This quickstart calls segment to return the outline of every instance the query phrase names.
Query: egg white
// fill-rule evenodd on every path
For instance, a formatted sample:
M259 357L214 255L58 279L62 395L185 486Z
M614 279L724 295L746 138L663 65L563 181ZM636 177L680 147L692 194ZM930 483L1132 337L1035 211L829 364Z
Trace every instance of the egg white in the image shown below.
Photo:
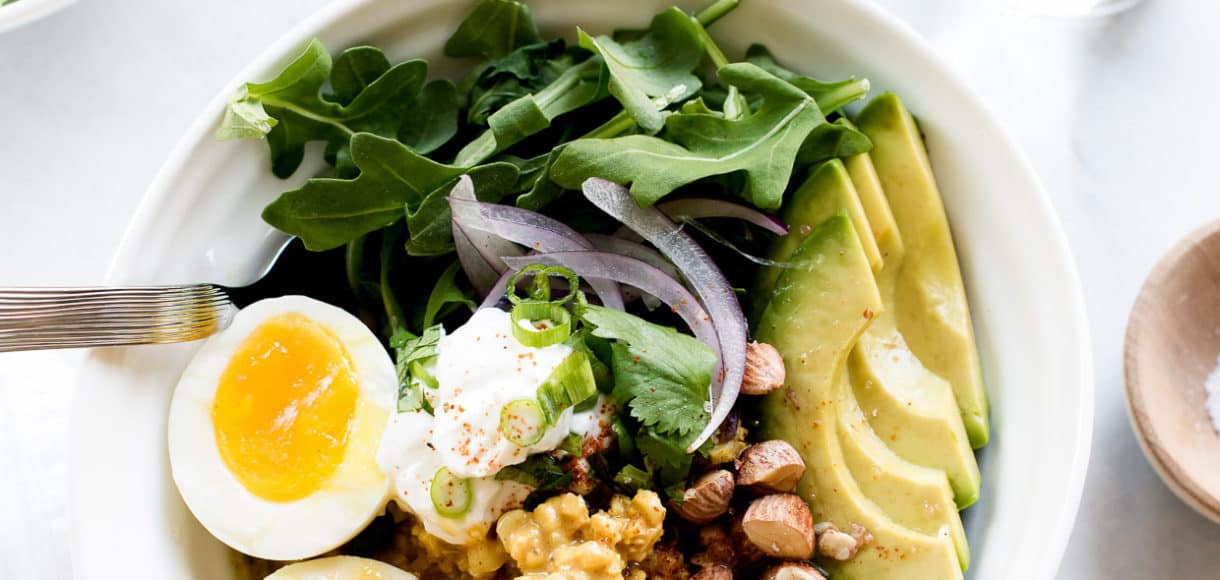
M264 580L417 580L416 576L391 565L375 560L351 556L334 556L290 564L267 576Z
M389 478L374 461L382 433L394 411L397 383L395 367L377 338L361 321L343 310L301 295L260 301L240 311L228 329L208 339L184 371L173 396L168 421L168 443L173 478L187 507L209 532L232 548L256 557L277 560L296 560L312 557L339 546L356 535L383 509L389 498ZM212 418L212 404L222 376L236 350L257 327L272 316L297 312L326 327L346 348L359 391L344 457L323 487L303 499L289 502L268 501L251 493L226 466L218 448Z

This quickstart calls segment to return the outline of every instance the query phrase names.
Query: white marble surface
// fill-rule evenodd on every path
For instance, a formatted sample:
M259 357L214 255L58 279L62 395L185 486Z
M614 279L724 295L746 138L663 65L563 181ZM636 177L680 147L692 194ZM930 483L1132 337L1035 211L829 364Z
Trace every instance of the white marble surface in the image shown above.
M1045 183L1072 242L1088 299L1097 374L1097 409L1093 458L1077 527L1059 575L1064 580L1099 578L1214 578L1220 576L1220 529L1189 511L1163 487L1136 447L1123 407L1120 355L1127 312L1146 272L1161 252L1193 227L1220 216L1220 195L1216 194L1214 134L1220 133L1220 114L1208 102L1220 85L1214 62L1220 43L1211 26L1220 18L1220 3L1150 0L1123 16L1085 23L1034 18L1003 8L1004 0L878 0L915 26L984 97L1028 152ZM184 0L84 0L47 20L0 37L0 256L0 284L99 283L129 215L166 154L205 101L270 40L321 4L323 0L284 0L188 2ZM69 404L80 354L39 353L0 356L0 578L64 578L70 576L65 550L64 488Z

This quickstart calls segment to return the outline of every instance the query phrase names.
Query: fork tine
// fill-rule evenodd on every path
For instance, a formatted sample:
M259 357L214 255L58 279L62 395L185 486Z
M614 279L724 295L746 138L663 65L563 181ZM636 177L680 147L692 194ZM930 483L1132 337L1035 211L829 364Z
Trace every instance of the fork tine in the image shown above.
M0 352L36 349L93 347L190 341L205 337L228 325L235 309L223 289L213 285L116 288L0 288Z

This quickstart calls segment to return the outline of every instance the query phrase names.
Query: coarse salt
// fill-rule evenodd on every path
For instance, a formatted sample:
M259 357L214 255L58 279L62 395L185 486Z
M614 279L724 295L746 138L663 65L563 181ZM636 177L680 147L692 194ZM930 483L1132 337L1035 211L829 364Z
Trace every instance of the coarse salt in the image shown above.
M1207 396L1205 404L1211 419L1213 427L1217 432L1220 432L1220 356L1217 359L1217 365L1207 377L1204 385Z

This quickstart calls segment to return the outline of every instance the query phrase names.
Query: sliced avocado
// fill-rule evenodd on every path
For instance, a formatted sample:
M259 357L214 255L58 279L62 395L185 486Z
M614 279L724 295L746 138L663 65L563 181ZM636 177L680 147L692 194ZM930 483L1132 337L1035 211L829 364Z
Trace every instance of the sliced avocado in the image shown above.
M876 277L884 308L859 340L849 359L848 365L855 394L872 427L885 443L901 457L915 464L944 471L952 487L957 508L964 508L977 500L981 483L977 465L952 388L946 381L926 369L908 346L904 337L895 326L899 308L896 298L897 281L907 258L900 231L892 226L877 241L886 263ZM861 205L872 208L870 223L893 223L888 203L880 187L870 183L875 176L871 169L871 161L864 159L866 166L859 166ZM876 196L869 204L863 201L870 191Z
M870 156L867 152L846 158L844 163L859 198L883 262L888 260L887 252L903 252L903 246L893 214L884 196L880 182ZM847 118L841 118L840 122L851 128L856 128Z
M943 379L927 370L906 345L902 335L893 328L893 313L885 312L860 338L850 356L848 365L854 392L860 406L876 434L898 455L913 463L943 471L949 479L957 508L964 508L977 501L981 483L981 476L956 406L951 388Z
M865 496L845 463L837 429L836 386L849 350L882 304L868 260L846 214L841 212L813 230L794 252L792 260L808 266L783 270L772 297L759 322L756 337L775 346L783 356L787 373L786 386L766 396L761 405L764 438L781 438L793 444L802 454L808 467L796 492L812 500L815 521L830 521L845 530L853 523L864 526L875 538L848 562L824 561L837 580L875 580L879 578L908 578L926 580L963 578L956 551L948 532L930 536L897 523Z
M874 98L856 117L856 125L875 143L870 155L906 248L906 257L896 279L895 316L898 329L923 365L949 382L954 392L971 445L975 448L985 446L989 436L989 412L963 282L942 200L916 122L896 95L889 93Z
M844 460L863 493L897 523L928 535L947 533L955 546L960 567L963 571L969 568L970 552L961 519L954 501L954 495L944 471L917 465L900 457L882 441L868 421L856 400L847 370L843 369L837 382L838 400L836 404L839 434Z
M776 239L771 249L770 258L777 261L788 261L795 250L810 233L812 229L842 210L854 224L860 224L860 240L871 265L878 269L881 265L881 257L876 242L869 233L868 220L847 170L840 160L832 159L817 166L801 184L786 204L782 218L789 228L789 233ZM755 295L758 310L765 306L783 267L763 267L759 272Z

